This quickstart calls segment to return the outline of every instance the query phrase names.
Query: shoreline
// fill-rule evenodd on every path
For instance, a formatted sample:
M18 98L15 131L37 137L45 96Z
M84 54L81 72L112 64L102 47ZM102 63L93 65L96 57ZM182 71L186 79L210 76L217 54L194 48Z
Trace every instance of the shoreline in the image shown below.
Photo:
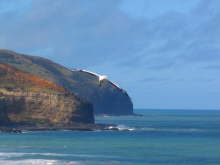
M1 125L0 126L0 133L23 133L29 131L60 131L64 130L73 131L130 131L134 129L132 128L121 128L117 126L119 125L113 124L108 124L96 123L92 124L86 123L74 123L67 125L61 124L54 124L48 123L44 124L34 123L9 123ZM103 114L101 115L95 115L95 117L129 117L127 116L134 117L141 117L145 116L141 114L121 115L109 115Z
M76 124L78 125L64 126L31 126L25 125L21 126L0 126L0 133L22 133L28 131L59 131L63 130L76 131L96 131L98 130L103 131L107 131L111 130L116 131L121 131L119 130L121 129L117 128L117 125L109 124ZM128 129L127 129L128 131L130 130Z

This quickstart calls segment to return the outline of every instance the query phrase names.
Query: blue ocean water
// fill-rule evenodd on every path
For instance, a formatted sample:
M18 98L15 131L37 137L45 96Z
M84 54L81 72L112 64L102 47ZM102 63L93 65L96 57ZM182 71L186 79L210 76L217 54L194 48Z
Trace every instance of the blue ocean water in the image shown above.
M200 111L196 110L192 111L186 110L136 110L136 113L144 114L144 117L96 117L96 123L110 123L117 124L121 131L97 131L91 132L69 131L61 131L27 132L23 134L14 134L0 133L0 164L13 165L63 165L220 165L220 111ZM131 131L122 131L128 127Z

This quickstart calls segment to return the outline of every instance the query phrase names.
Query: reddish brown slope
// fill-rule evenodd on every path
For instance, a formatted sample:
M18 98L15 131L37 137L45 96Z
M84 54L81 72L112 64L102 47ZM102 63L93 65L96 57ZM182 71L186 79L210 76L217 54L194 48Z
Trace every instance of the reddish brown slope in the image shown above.
M9 65L4 64L0 64L0 125L6 123L21 123L43 125L43 126L54 125L71 126L75 123L94 123L93 108L91 104L75 96L63 88L51 82L35 76L20 71Z
M0 64L0 75L3 76L4 74L4 77L3 77L5 81L16 83L26 85L27 83L30 87L30 85L34 87L43 88L47 88L59 91L60 92L68 92L64 88L59 86L52 82L46 80L39 77L33 76L27 73L19 71L19 70L7 64Z

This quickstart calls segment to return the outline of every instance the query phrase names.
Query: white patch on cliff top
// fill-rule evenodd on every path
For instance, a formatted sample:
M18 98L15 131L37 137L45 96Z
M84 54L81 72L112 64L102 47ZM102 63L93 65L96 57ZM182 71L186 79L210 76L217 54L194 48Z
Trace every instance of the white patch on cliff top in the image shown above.
M97 73L86 70L80 69L75 69L71 71L79 71L88 73L97 77L98 77L99 83L104 80L108 80L112 85L119 89L124 91L120 86L113 82L109 80L107 76L105 75L101 75Z

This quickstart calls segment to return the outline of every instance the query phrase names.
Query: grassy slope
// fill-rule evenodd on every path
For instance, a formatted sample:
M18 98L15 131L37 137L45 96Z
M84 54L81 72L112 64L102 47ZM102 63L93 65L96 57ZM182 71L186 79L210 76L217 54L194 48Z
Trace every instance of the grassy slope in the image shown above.
M119 90L113 86L107 81L105 80L100 88L97 77L81 72L73 72L62 66L44 58L38 57L19 54L11 51L5 50L0 50L0 63L6 63L11 65L21 70L54 82L73 92L83 98L86 99L94 104L94 109L96 113L101 114L105 113L106 114L132 114L133 106L130 98L127 93Z
M11 121L30 123L34 123L43 124L42 122L46 123L44 124L50 123L49 120L55 122L56 121L59 123L68 120L68 122L71 120L78 122L92 123L94 122L92 105L89 103L73 95L73 94L62 87L57 85L54 83L36 76L23 72L14 67L7 64L0 64L0 116L1 120L8 117L3 116L2 112L6 110ZM54 99L50 100L51 96ZM71 119L67 118L71 116ZM25 97L22 95L25 94ZM26 94L29 93L30 95Z
M27 88L32 89L37 88L41 90L54 91L65 93L67 92L64 88L57 85L49 81L43 79L39 77L33 76L33 75L22 72L15 68L7 64L0 64L0 87L5 88L17 88L19 87L23 89Z

